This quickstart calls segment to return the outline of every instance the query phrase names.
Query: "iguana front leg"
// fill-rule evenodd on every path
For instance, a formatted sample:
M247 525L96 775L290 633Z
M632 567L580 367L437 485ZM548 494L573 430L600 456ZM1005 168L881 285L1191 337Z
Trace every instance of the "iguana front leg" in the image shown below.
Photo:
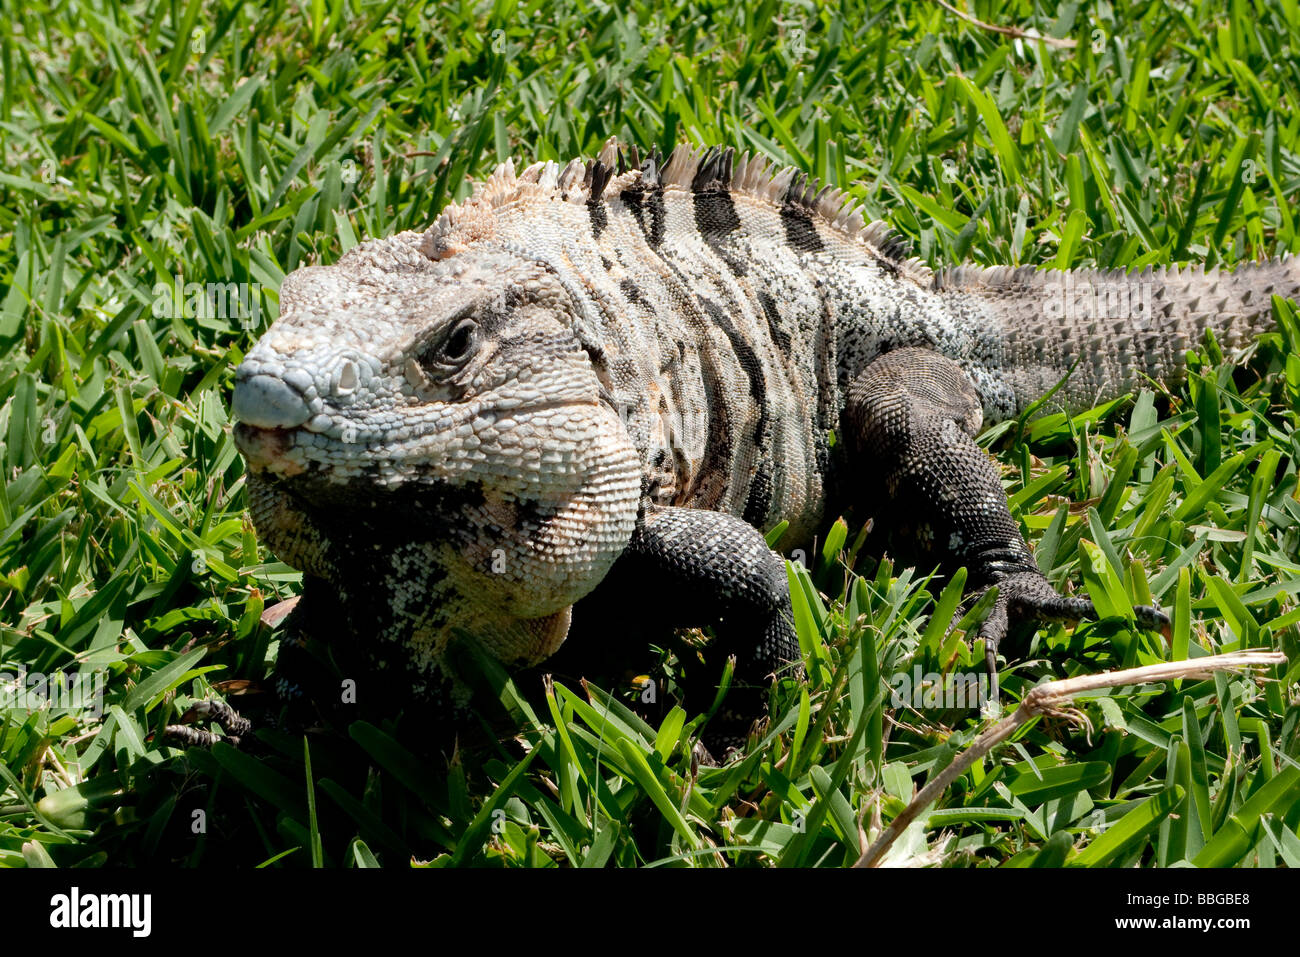
M1012 515L994 461L973 441L982 424L982 407L973 384L960 365L932 351L905 347L879 357L867 367L850 388L844 417L859 465L874 485L872 501L885 503L877 514L892 553L905 563L951 572L964 566L974 587L998 586L998 599L981 629L991 678L996 676L996 650L1011 628L1040 621L1096 618L1096 612L1089 598L1060 596L1041 573ZM1139 606L1134 609L1138 621L1148 626L1165 627L1169 619L1155 607Z
M714 511L672 507L649 507L622 556L617 560L606 581L612 595L643 595L637 617L664 628L714 626L717 641L706 654L720 668L725 655L737 656L732 685L722 712L713 718L705 734L705 745L719 758L727 748L742 746L750 723L761 714L771 676L799 660L798 642L792 624L785 562L769 548L760 532L734 516Z

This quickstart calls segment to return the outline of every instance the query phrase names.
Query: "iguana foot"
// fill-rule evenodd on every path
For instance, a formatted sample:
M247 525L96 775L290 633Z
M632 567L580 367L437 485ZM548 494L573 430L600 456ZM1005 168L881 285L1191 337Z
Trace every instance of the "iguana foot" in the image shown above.
M998 599L978 632L985 640L985 661L995 683L997 646L1019 625L1051 620L1095 619L1099 616L1089 598L1060 596L1041 572L1009 508L997 466L975 441L983 420L978 390L961 365L932 351L908 347L887 353L874 360L850 387L846 415L859 459L869 464L873 497L890 504L877 515L890 552L908 564L950 572L965 566L974 589L998 586ZM1133 610L1138 623L1164 630L1170 621L1159 609L1140 606Z
M709 748L702 741L698 740L693 744L692 751L692 770L702 767L714 768L722 765L713 755Z
M991 681L997 678L996 656L999 647L1010 631L1021 625L1051 621L1074 622L1081 620L1097 620L1099 616L1091 600L1085 597L1064 596L1058 593L1043 575L1035 571L1025 571L1008 575L997 582L998 594L992 609L976 634L985 640L985 660ZM1142 626L1167 633L1171 623L1168 615L1158 608L1147 606L1133 606L1134 618Z
M711 737L706 733L703 739L696 741L692 750L693 763L695 767L715 768L722 767L743 756L748 739L748 735ZM712 742L706 745L706 741Z
M239 746L241 738L252 730L252 723L223 702L214 700L197 701L182 717L180 724L169 725L164 728L164 738L182 746L210 749L216 741L223 741L235 747ZM212 732L190 726L198 720L212 720L225 732L222 737Z

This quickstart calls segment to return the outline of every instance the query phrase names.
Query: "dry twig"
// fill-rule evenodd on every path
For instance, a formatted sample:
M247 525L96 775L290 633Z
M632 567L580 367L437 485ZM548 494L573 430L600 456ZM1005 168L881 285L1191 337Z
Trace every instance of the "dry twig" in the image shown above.
M1032 30L1026 30L1016 27L1003 27L984 22L954 7L945 0L935 0L938 4L967 22L982 29L1008 36L1042 42L1050 46L1061 48L1073 48L1077 45L1075 39L1044 36Z
M1014 713L998 722L976 738L974 742L926 785L857 860L854 867L872 867L877 865L887 850L911 823L977 760L1030 719L1041 715L1061 713L1074 696L1083 692L1183 678L1201 678L1219 671L1234 671L1285 664L1287 658L1282 653L1249 651L1217 655L1071 678L1045 683L1030 690Z

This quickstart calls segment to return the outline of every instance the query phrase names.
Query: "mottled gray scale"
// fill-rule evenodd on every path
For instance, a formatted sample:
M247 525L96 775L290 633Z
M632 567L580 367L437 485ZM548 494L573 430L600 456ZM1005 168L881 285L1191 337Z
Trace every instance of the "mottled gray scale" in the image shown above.
M604 231L608 224L607 210L605 204L601 201L591 201L587 203L590 219L593 238L599 239L600 235Z
M653 314L653 306L651 300L645 296L640 288L634 280L626 277L619 280L619 287L623 294L629 302L644 307L648 313Z
M707 418L708 428L707 451L700 465L700 474L708 478L698 485L703 494L689 504L727 511L734 511L737 497L747 495L750 468L755 451L752 428L762 413L752 404L752 391L744 393L734 387L735 383L746 381L743 360L733 349L733 336L715 322L714 315L736 310L735 299L720 281L725 272L720 259L706 250L695 230L673 222L678 202L665 206L667 221L677 241L654 249L678 282L678 301L693 300L696 308L682 308L687 320L687 338L700 356L702 374L713 391Z
M659 247L664 241L666 215L662 189L657 187L644 190L632 190L624 194L623 200L635 217L650 246Z
M727 502L733 479L731 464L736 457L735 448L745 441L743 434L733 427L734 407L728 396L728 381L706 365L702 382L709 409L704 444L699 466L680 505L687 507L708 507L702 503L714 503L709 510L721 511Z
M1201 267L1157 269L1130 273L1084 269L1069 271L1002 271L958 268L939 275L935 283L954 311L985 311L994 322L1000 342L990 359L981 359L986 424L1019 413L1063 377L1077 358L1075 370L1047 408L1079 409L1142 386L1149 378L1173 386L1185 376L1183 353L1198 344L1207 328L1236 349L1270 327L1271 318L1262 289L1273 284L1286 296L1300 291L1300 260L1244 265L1232 273L1206 272Z
M727 337L738 362L748 381L749 394L757 410L757 421L754 426L752 439L757 449L766 437L769 415L766 378L767 372L765 365L759 358L754 347L743 335L720 306L711 300L701 296L700 301L706 314Z
M783 518L791 522L790 541L813 534L824 504L827 462L816 450L838 423L838 392L834 374L835 340L828 333L829 318L815 275L805 270L781 231L772 229L770 210L733 194L741 227L728 235L725 247L731 255L757 264L742 283L750 302L758 337L768 364L768 390L772 459L778 463L796 459L807 466L797 470L777 468L772 478L771 512L774 521Z
M759 528L765 527L769 521L773 496L773 478L776 465L766 456L760 459L755 470L741 517L747 523Z
M724 265L727 258L747 258L733 241L740 233L739 219L728 205L728 230L710 237L699 233L694 194L690 207L678 199L681 194L671 190L667 195L669 232L680 238L658 252L681 275L703 304L707 319L704 334L716 373L732 386L726 391L732 444L729 461L718 465L730 472L723 510L754 517L761 527L777 520L775 507L789 504L798 515L806 508L805 489L785 491L773 478L777 471L772 463L783 454L797 454L808 461L807 432L797 428L798 410L777 346L772 342L754 286L763 280L761 272L738 274ZM755 483L764 491L754 494Z
M766 319L768 323L769 333L783 354L788 357L791 351L791 336L782 326L783 320L776 302L770 293L765 290L759 289L757 294Z
M859 245L849 242L823 225L817 243L787 243L787 249L801 275L826 277L816 288L822 310L807 319L819 321L821 336L830 338L830 349L823 348L818 354L834 357L835 396L842 395L856 376L880 354L883 344L925 346L955 357L964 357L979 350L971 347L981 325L988 326L984 316L968 323L954 322L932 292L904 278L897 278ZM835 406L836 428L840 407Z
M694 192L693 201L696 226L700 234L735 276L744 277L750 268L744 260L730 254L724 242L727 235L739 228L740 222L730 195L724 188L714 186L703 192Z
M786 205L781 210L780 215L785 231L787 243L794 249L801 252L816 252L822 249L822 241L808 211L800 205Z

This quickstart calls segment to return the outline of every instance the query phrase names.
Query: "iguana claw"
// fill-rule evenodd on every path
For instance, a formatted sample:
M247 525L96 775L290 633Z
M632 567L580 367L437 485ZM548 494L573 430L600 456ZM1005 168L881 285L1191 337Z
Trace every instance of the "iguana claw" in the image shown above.
M1052 621L1074 622L1085 619L1096 620L1100 618L1092 601L1085 597L1064 596L1055 591L1045 577L1036 572L1022 572L1009 575L997 582L998 595L990 613L976 633L985 640L985 661L991 681L996 681L997 671L996 657L999 646L1012 628L1021 623ZM1168 638L1170 623L1168 615L1155 606L1133 606L1134 620L1143 627L1158 630Z
M216 741L223 741L235 747L239 746L241 738L252 730L252 723L221 701L207 700L197 702L182 716L180 724L169 725L164 728L164 737L183 746L210 749ZM209 731L189 726L194 722L207 719L216 722L225 735L219 736Z

